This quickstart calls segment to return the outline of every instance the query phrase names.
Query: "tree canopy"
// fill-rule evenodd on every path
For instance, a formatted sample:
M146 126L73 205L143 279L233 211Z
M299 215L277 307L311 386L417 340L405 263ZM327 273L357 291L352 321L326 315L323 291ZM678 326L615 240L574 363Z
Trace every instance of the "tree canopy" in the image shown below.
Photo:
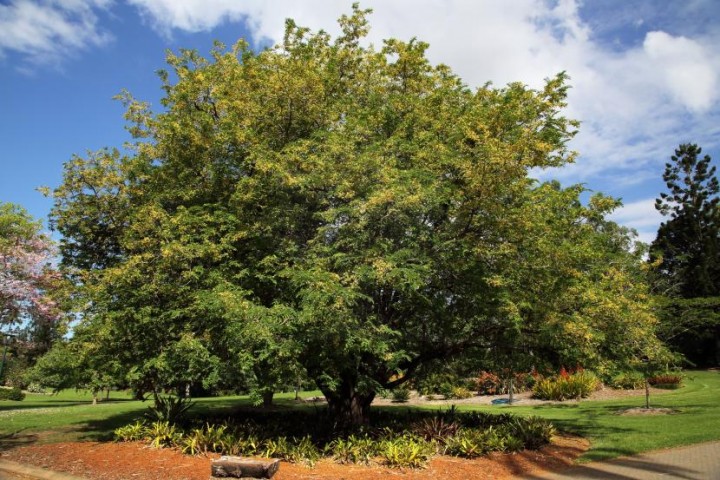
M253 370L257 382L269 382L300 366L319 386L340 422L361 423L377 390L402 385L426 362L507 344L520 355L535 355L543 349L557 362L605 363L627 358L653 346L654 317L647 311L642 282L633 273L641 261L629 251L630 234L603 218L618 203L598 195L586 208L579 199L583 188L537 183L528 176L529 169L562 166L575 158L566 146L578 124L562 116L568 79L562 72L536 91L518 83L469 89L447 66L430 64L425 55L428 45L419 41L386 40L380 49L364 45L368 12L356 8L340 20L342 34L335 39L288 22L283 43L271 49L254 53L242 40L229 50L218 44L208 60L192 50L168 55L169 72L162 72L164 111L156 113L126 93L122 97L136 142L126 154L109 149L67 162L64 183L54 191L53 223L62 233L63 266L80 289L86 322L92 324L136 388L148 391L204 381L230 382ZM182 363L190 351L194 364Z
M702 151L696 144L683 144L676 149L670 163L666 163L663 179L667 183L668 192L662 192L656 202L656 208L669 219L661 224L651 250L653 256L662 258L661 272L670 292L686 298L714 296L720 295L720 209L718 208L720 187L715 172L715 167L710 165L711 158L707 155L699 159Z

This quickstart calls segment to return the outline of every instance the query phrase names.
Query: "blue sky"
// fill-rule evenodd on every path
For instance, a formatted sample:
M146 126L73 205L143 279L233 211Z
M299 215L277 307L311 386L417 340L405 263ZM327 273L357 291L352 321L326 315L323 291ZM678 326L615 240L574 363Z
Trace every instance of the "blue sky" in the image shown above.
M617 221L636 228L644 241L651 241L661 218L653 209L654 198L663 190L662 167L679 143L697 143L716 160L720 160L720 3L716 0L553 0L374 0L360 4L374 9L370 39L375 44L388 37L407 39L415 36L430 43L430 60L448 64L471 86L521 81L533 87L563 69L570 74L572 87L567 114L582 121L581 132L571 145L580 155L576 164L555 171L534 172L541 179L557 178L565 184L584 183L588 188L622 198L626 205L613 216ZM336 18L350 10L351 1L311 0L0 0L0 201L22 204L36 217L45 219L52 203L34 190L40 185L57 186L62 178L62 164L74 155L106 146L121 146L127 139L122 106L111 98L123 89L157 107L162 92L155 71L164 67L165 49L194 48L206 54L216 38L230 45L243 36L259 49L281 39L284 19L291 16L301 25L336 33Z

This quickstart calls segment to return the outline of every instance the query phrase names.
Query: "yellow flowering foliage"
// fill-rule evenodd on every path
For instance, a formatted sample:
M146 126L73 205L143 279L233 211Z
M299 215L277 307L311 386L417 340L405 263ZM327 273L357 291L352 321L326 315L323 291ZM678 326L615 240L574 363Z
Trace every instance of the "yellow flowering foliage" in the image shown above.
M279 387L302 371L315 381L343 421L361 422L377 389L398 387L426 362L460 355L474 347L495 348L510 342L538 349L551 332L570 338L580 353L596 348L597 325L632 308L617 301L603 309L593 304L590 286L608 284L593 294L612 300L611 287L619 277L604 277L597 264L610 247L587 239L604 233L589 226L589 210L578 205L581 189L538 185L528 177L530 169L563 166L576 156L566 148L578 125L563 116L568 76L560 72L537 91L519 83L470 89L448 67L432 65L426 57L427 43L389 39L380 47L364 46L369 13L356 7L339 21L342 33L336 38L288 23L282 44L256 53L242 40L229 49L218 43L208 59L191 50L168 54L169 71L160 73L165 93L162 112L154 113L127 93L122 94L135 143L126 157L108 150L69 163L63 185L55 191L55 222L64 237L65 263L87 286L87 314L105 318L116 345L108 345L129 369L138 388L169 388L200 381L200 374L231 386ZM167 362L180 365L181 352L204 352L185 377L168 374ZM604 251L597 259L586 253L593 247ZM224 373L209 375L223 364ZM547 344L557 356L560 346Z

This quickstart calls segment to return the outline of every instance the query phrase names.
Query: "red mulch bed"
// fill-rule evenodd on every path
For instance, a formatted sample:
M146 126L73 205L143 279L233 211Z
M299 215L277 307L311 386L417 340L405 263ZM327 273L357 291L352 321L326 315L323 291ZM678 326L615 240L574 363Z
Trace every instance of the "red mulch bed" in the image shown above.
M152 449L140 443L65 442L52 444L21 446L3 452L1 458L97 480L207 480L210 476L210 462L212 457L191 457L170 449ZM313 468L283 462L274 480L378 480L392 478L407 480L428 480L440 478L450 480L479 479L505 479L542 470L559 470L570 466L589 446L587 441L578 437L557 436L552 443L538 451L529 451L513 454L493 454L488 457L472 460L441 456L434 458L425 470L393 469L380 466L339 465L329 460L322 460Z

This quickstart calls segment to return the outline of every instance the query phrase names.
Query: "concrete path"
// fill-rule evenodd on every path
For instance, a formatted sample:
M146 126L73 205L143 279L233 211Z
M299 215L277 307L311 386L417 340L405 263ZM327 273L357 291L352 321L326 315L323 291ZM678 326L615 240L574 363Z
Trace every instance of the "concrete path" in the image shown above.
M720 442L711 442L700 444L646 453L630 457L623 457L603 462L594 462L569 468L559 473L538 474L522 477L528 480L593 480L597 479L610 480L684 479L689 480L720 480Z
M64 473L56 472L32 466L25 465L15 462L7 460L0 460L0 480L84 480Z

